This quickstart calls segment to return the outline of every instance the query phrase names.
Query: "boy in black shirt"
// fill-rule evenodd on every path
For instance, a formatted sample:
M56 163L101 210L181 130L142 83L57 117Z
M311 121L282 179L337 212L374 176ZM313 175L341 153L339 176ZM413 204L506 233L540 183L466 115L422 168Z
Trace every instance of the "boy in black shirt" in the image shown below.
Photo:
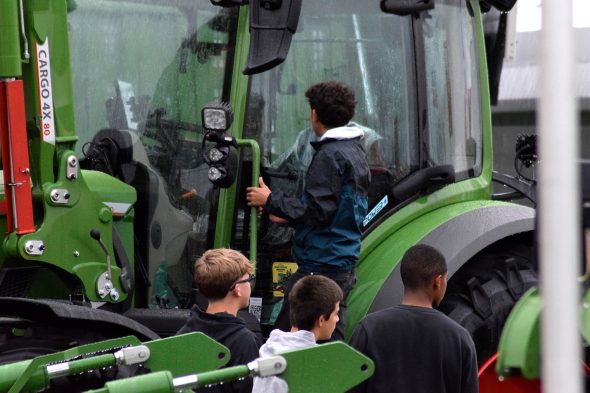
M258 350L262 344L255 334L247 328L243 320L237 317L237 311L249 305L251 290L251 283L254 278L252 274L252 264L244 255L237 251L229 249L215 249L206 251L195 264L195 282L198 289L208 299L208 306L206 312L201 310L196 304L191 310L190 317L177 334L193 332L202 332L227 347L231 353L231 358L226 367L246 364L258 357ZM197 390L204 393L250 393L252 388L252 379L248 378L244 380ZM197 347L194 356L199 356Z
M375 361L375 372L373 376L350 391L355 393L366 392L376 393L383 392L410 393L476 393L478 389L476 352L472 338L464 328L439 311L432 309L441 302L446 290L447 268L445 259L436 249L425 245L415 245L407 251L401 261L401 276L405 289L402 304L397 306L367 315L357 326L349 344Z

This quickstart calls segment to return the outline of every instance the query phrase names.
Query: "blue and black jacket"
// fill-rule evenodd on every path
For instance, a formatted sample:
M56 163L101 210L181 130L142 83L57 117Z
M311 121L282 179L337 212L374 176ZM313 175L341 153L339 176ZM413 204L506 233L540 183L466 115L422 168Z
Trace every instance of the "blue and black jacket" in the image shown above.
M367 213L370 173L362 141L363 131L357 127L345 126L328 130L318 142L310 142L316 151L307 172L304 192L302 196L288 196L279 191L272 191L265 207L269 213L288 220L295 229L293 240L293 256L302 272L348 272L354 269L360 251L362 222Z

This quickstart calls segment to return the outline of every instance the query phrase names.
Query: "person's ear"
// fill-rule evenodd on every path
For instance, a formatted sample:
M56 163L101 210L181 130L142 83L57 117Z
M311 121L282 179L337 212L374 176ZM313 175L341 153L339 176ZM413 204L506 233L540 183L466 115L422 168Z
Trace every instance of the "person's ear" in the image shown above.
M440 285L438 280L438 276L437 276L435 277L434 277L432 281L432 285L431 285L433 290L436 290L439 286Z
M436 291L440 290L440 289L442 286L442 280L444 280L444 279L443 275L439 275L435 277L433 281L432 288Z
M325 319L324 315L319 315L321 316L317 319L316 320L315 324L316 328L322 328L323 326L326 322L326 317Z

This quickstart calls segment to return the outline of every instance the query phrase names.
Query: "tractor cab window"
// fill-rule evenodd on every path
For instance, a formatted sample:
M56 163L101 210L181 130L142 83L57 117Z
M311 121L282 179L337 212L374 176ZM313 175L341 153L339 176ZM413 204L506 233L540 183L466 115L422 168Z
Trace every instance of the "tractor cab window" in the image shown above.
M480 174L482 166L482 122L479 83L479 75L473 23L468 7L467 2L458 0L437 1L434 9L425 13L423 29L425 49L427 97L428 133L425 143L427 147L426 158L430 166L453 164L457 180Z
M151 284L150 292L139 297L140 305L168 307L189 305L192 286L192 263L209 245L208 233L210 218L215 216L215 192L207 177L207 168L201 153L202 132L200 110L207 102L227 100L233 55L238 10L213 6L209 0L145 0L139 1L77 0L68 17L77 131L80 139L77 149L86 168L105 171L134 186L137 192L137 202L134 207L137 261L143 265L145 280Z
M304 93L310 85L321 81L336 80L348 84L355 92L357 106L352 122L364 131L364 145L373 178L369 199L369 209L386 197L392 184L418 167L415 114L416 110L411 19L385 14L380 11L378 3L367 4L356 1L331 0L318 2L304 2L297 32L294 36L289 54L285 62L269 72L252 77L247 114L246 134L260 140L263 167L269 175L271 188L299 192L303 189L304 175L314 152L309 142L316 138L310 126L310 110Z

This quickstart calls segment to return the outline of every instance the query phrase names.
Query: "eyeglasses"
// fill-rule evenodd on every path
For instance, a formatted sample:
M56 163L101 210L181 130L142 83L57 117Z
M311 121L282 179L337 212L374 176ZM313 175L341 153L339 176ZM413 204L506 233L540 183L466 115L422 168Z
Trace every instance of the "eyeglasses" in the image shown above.
M249 277L245 279L236 281L229 289L228 291L230 291L234 289L237 284L245 283L249 283L253 282L256 278L256 276L252 274L249 274Z

